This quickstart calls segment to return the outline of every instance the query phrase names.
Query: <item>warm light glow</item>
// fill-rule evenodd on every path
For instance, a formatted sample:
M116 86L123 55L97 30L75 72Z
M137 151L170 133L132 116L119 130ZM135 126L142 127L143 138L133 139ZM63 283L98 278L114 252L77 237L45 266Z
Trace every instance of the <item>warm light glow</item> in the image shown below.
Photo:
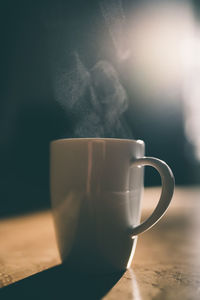
M182 61L183 53L188 46L186 42L193 35L194 25L194 20L191 7L189 5L181 4L163 4L159 4L142 7L133 15L132 29L130 33L132 42L131 44L133 69L133 75L137 81L137 85L141 86L141 92L150 94L150 97L167 90L174 89L180 85L180 81L182 77Z
M195 28L193 36L187 43L188 47L185 47L185 50L183 58L184 63L183 82L183 99L184 103L185 123L185 132L188 139L190 143L194 145L195 153L196 157L200 162L200 29L197 23Z
M140 6L133 16L130 33L130 40L129 59L132 65L132 74L134 87L142 98L153 101L171 101L172 108L177 104L175 100L177 97L172 95L182 95L184 115L185 117L185 134L189 141L195 146L196 158L200 160L200 65L200 27L195 19L191 4L187 1L181 2L153 4L152 3Z
M200 64L200 26L195 18L191 0L177 1L141 1L135 8L133 13L127 21L121 5L121 1L109 1L103 0L101 6L102 13L111 36L117 55L118 62L122 64L127 61L133 90L143 102L153 102L163 109L164 106L169 109L179 108L180 103L179 100L182 100L182 107L185 119L185 134L189 142L193 144L195 149L196 158L200 160Z

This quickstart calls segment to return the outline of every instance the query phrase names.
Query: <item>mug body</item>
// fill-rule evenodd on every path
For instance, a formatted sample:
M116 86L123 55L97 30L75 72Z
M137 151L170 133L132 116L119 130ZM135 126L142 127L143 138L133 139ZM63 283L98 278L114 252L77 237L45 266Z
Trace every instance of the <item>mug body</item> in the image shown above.
M123 271L128 267L132 259L134 252L137 238L132 238L129 229L140 223L140 209L141 197L143 189L143 167L137 167L130 168L130 161L134 158L139 158L144 156L144 144L142 141L99 138L75 138L52 141L51 146L51 198L57 241L60 254L63 263L71 269L91 273Z

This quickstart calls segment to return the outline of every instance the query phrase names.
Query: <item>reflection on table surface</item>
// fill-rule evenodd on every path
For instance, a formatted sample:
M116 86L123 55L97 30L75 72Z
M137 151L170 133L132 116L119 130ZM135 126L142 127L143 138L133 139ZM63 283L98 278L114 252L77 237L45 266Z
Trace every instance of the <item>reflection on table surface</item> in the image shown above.
M50 211L46 211L20 216L0 219L0 283L2 299L11 299L15 298L24 299L30 298L55 299L97 299L109 300L114 299L133 299L138 300L145 299L200 299L200 220L199 216L200 208L200 187L177 188L171 205L167 213L157 225L139 237L134 259L130 270L122 274L116 274L108 276L94 276L90 277L67 273L60 264L54 234L52 219ZM160 189L156 188L146 189L143 204L143 218L147 217L151 212L159 195Z

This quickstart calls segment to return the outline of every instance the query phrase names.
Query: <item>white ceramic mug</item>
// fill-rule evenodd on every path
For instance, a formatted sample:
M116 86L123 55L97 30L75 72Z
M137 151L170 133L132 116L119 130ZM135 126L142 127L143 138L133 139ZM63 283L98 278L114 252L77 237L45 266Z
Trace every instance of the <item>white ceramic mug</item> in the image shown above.
M51 144L51 197L58 247L62 261L71 269L92 273L122 271L129 267L135 248L138 234L147 230L159 220L165 212L172 198L174 187L174 178L172 172L165 162L155 158L144 156L144 142L139 140L127 140L107 138L75 138L55 140ZM140 225L141 207L141 199L143 188L143 170L146 165L156 168L160 174L162 182L162 190L160 199L155 209L149 218Z

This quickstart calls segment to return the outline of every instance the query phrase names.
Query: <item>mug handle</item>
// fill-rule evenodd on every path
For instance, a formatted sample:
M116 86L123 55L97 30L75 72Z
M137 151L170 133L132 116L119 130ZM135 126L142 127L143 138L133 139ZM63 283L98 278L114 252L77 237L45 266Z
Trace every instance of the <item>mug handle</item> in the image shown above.
M130 167L136 167L151 166L155 168L159 173L161 177L162 186L162 190L161 194L160 199L155 209L148 219L147 219L142 223L137 226L130 229L130 233L133 239L136 235L137 235L147 230L157 223L162 216L163 216L167 209L171 201L173 195L174 189L174 177L172 172L168 165L163 161L153 157L144 157L140 158L132 159L130 163Z

